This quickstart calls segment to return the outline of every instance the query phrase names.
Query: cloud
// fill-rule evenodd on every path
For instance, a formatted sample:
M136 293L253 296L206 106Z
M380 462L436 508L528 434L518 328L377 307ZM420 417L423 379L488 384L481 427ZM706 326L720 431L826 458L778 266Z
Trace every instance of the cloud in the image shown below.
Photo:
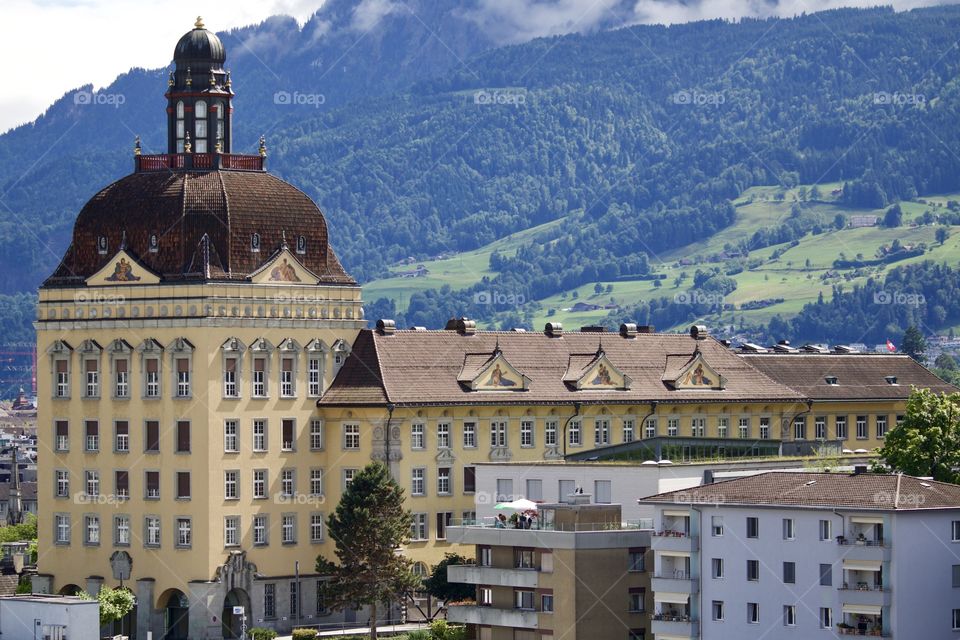
M351 27L359 31L368 31L377 25L386 16L398 10L402 7L402 3L389 0L362 0L353 13L353 18Z

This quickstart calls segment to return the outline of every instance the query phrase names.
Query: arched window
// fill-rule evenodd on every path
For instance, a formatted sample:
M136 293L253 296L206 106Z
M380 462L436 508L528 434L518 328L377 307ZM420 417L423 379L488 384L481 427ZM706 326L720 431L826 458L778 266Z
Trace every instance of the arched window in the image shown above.
M198 100L195 104L195 137L195 151L198 153L205 153L208 151L207 146L207 103L202 100Z
M184 152L185 123L184 118L184 104L182 101L178 101L176 107L176 134L177 152L180 153Z
M224 104L222 101L218 101L215 106L216 112L215 116L216 118L216 138L219 142L224 140Z

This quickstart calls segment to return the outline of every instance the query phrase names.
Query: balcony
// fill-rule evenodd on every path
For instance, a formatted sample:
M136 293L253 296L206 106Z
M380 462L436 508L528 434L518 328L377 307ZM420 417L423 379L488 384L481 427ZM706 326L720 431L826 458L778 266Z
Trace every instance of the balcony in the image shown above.
M867 583L845 584L838 588L841 603L847 605L855 605L890 606L892 601L891 589L876 585L868 585Z
M651 632L657 637L667 636L668 637L699 638L699 622L688 616L663 614L654 614L651 618Z
M837 536L837 543L841 548L842 558L852 560L874 560L889 561L891 558L891 546L882 540L878 540L859 538L850 538L843 536Z
M659 531L651 532L651 548L655 551L674 551L690 553L698 548L698 538L683 531L671 530L663 530Z
M699 592L699 582L696 578L691 578L689 573L685 573L681 571L672 572L668 571L655 574L651 580L651 588L654 593L663 592L693 594Z
M452 623L482 625L526 629L538 629L538 613L532 610L510 609L500 609L487 606L467 605L450 605L447 610L447 620Z
M532 569L501 568L485 566L461 565L449 565L448 570L448 581L453 582L480 585L509 587L538 588L539 572Z

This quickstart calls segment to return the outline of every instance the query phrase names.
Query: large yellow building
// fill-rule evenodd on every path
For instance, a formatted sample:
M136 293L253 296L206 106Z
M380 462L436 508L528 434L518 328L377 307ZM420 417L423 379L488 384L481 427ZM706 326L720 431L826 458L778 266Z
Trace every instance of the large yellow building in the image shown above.
M465 550L445 539L448 525L475 518L476 504L505 497L506 487L477 487L473 468L480 461L560 460L585 456L627 455L644 441L730 449L750 442L802 449L833 441L843 448L871 450L902 413L911 384L953 391L907 357L810 354L737 354L698 328L689 335L658 334L626 324L619 334L564 332L557 324L537 333L479 331L465 318L442 331L395 330L391 321L364 330L360 288L344 271L329 245L324 217L307 195L264 171L264 157L231 153L232 90L222 43L199 23L178 42L167 93L168 154L135 156L135 171L96 194L79 214L69 249L40 292L37 316L40 472L39 592L65 592L123 583L136 593L139 605L125 629L173 640L236 637L242 622L233 607L244 606L248 626L289 627L335 620L366 622L362 612L331 612L324 606L322 577L312 573L317 554L333 554L324 523L354 472L374 460L386 461L406 492L415 520L407 553L424 572L449 550Z

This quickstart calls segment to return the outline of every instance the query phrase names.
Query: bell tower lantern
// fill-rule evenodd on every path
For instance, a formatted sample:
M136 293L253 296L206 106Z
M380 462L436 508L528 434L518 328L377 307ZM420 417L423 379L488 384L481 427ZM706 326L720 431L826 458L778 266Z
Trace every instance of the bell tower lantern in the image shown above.
M202 18L198 17L193 29L182 36L176 46L174 53L174 69L170 74L167 93L168 153L231 153L232 88L229 74L223 67L226 57L225 49L216 34L205 29Z

